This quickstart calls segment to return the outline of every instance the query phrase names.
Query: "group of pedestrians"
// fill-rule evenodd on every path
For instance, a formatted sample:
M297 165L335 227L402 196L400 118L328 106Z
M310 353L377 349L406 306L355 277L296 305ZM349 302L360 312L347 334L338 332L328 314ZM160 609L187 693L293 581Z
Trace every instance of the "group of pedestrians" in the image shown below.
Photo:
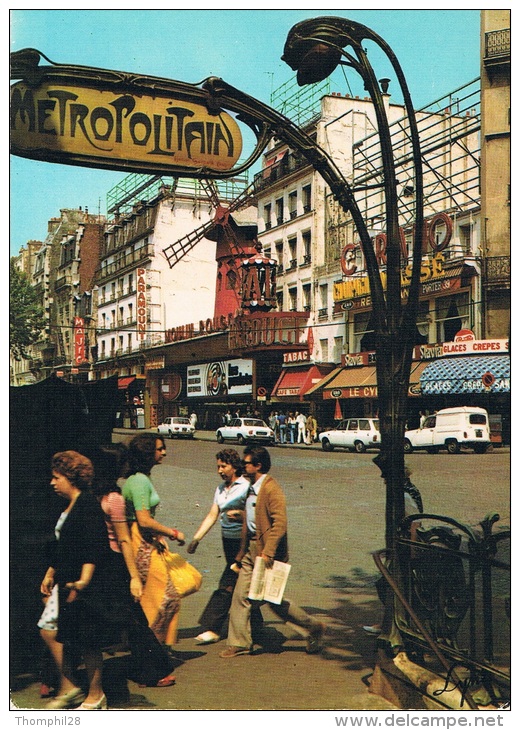
M286 413L282 411L272 411L269 416L268 421L269 425L275 434L276 443L281 444L305 444L310 445L318 440L318 425L316 419L312 414L306 415L298 411Z
M40 586L45 605L38 627L54 664L54 677L45 676L41 696L52 696L47 709L107 710L107 699L103 687L103 648L119 644L126 634L131 654L129 677L143 686L166 687L174 685L172 647L175 643L181 600L163 555L169 551L166 538L184 546L185 534L158 521L155 515L160 499L151 479L151 469L163 461L167 451L162 436L145 432L132 439L127 450L123 445L108 445L87 456L74 451L58 452L51 461L51 487L67 504L57 522L48 555L48 568ZM221 484L216 488L211 507L186 549L192 555L214 524L220 522L226 564L219 582L199 620L201 631L196 640L200 644L213 643L223 638L228 623L228 644L219 657L231 658L252 652L254 637L262 625L261 602L248 600L255 558L260 555L268 569L275 560L288 562L287 519L285 497L280 484L268 474L272 465L268 451L262 446L246 447L242 458L235 449L224 449L216 454L216 465ZM270 606L282 619L304 628L307 638L306 650L311 654L320 650L324 626L285 597L280 605ZM77 668L83 661L87 674L86 687L78 681Z

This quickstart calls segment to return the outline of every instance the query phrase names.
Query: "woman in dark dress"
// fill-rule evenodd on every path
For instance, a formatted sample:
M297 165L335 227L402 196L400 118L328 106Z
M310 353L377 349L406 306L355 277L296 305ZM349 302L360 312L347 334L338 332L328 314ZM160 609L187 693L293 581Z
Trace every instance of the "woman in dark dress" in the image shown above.
M159 642L151 629L140 604L143 588L133 554L131 536L126 517L126 505L117 482L123 472L127 454L126 448L121 443L100 448L92 457L95 471L93 492L100 502L105 517L111 551L108 568L112 578L110 589L110 598L116 611L128 633L128 638L131 655L131 666L130 677L142 686L161 687L172 686L175 682L175 677L171 674L174 664L168 653Z
M52 546L48 569L41 583L41 593L45 596L50 596L55 585L58 586L57 642L63 646L60 669L61 681L57 697L48 703L48 709L66 709L80 705L79 709L92 710L107 709L107 702L102 685L103 658L101 649L106 642L106 602L105 597L108 578L103 568L109 556L110 549L105 521L99 503L89 490L93 477L93 466L89 459L75 451L64 451L54 455L51 465L52 473L51 485L56 493L68 502L56 525L55 531L56 539ZM88 690L87 697L75 681L71 656L83 656L88 679Z

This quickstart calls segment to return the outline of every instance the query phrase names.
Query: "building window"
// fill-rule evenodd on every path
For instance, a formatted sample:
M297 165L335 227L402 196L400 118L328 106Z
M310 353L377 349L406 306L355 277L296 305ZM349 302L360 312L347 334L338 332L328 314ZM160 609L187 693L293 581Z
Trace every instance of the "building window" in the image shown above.
M354 316L353 333L352 352L358 352L375 351L375 335L372 312L363 312Z
M328 362L329 360L328 347L328 339L320 339L321 357L322 362Z
M334 348L333 361L336 363L340 363L342 358L343 350L343 337L334 337Z
M276 215L277 225L281 225L283 223L284 217L284 213L283 198L280 198L275 201L276 211Z
M128 310L129 314L128 321L129 324L133 322L134 321L133 314L133 303L129 303L128 306Z
M297 289L298 288L294 287L288 290L289 298L289 305L290 311L296 311L297 309Z
M322 284L319 288L320 305L320 309L328 309L328 284Z
M437 339L438 342L448 342L453 341L457 332L461 329L471 328L469 312L469 293L465 293L448 297L442 297L435 300L435 308Z
M265 205L264 206L264 218L265 230L269 230L271 227L271 204L267 204Z
M311 307L311 284L305 284L302 288L303 307L304 311L310 311Z
M307 264L311 263L311 230L302 232L302 238L303 252L304 254L303 259L303 263Z
M283 290L281 290L276 293L277 305L278 311L282 312L283 310Z
M275 243L276 254L277 262L278 262L277 273L279 274L283 273L283 242L280 241Z
M312 207L311 202L311 185L307 185L302 188L302 193L303 209L304 213L310 212Z
M296 268L297 264L297 238L293 237L288 240L289 254L289 268L292 269Z
M291 219L297 218L297 191L292 191L289 195L288 199L289 209L289 215Z

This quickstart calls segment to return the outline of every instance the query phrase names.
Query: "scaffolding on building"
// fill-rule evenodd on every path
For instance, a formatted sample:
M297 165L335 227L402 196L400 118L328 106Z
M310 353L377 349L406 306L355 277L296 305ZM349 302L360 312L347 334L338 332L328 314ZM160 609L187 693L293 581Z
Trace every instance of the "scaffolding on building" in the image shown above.
M165 188L173 194L207 200L207 188L205 180L162 176L153 176L145 174L131 173L123 178L120 182L107 192L106 201L107 216L118 214L123 215L130 212L136 203L143 202L143 199L152 200L159 194L160 190ZM230 202L236 198L248 185L248 175L244 174L231 178L212 181L217 188L220 200L225 203Z

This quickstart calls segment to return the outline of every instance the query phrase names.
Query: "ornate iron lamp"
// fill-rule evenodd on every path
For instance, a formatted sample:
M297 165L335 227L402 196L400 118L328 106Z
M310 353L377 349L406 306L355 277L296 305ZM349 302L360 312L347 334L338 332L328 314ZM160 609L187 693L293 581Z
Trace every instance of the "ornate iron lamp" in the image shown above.
M404 75L396 57L386 42L368 28L358 23L338 17L322 17L304 21L295 25L288 33L282 58L296 73L299 86L324 80L338 65L350 66L360 75L373 103L376 116L381 149L387 242L387 290L383 290L366 222L353 215L365 255L371 291L375 324L379 415L381 427L381 452L374 460L381 470L387 489L386 514L386 546L393 554L399 525L404 516L404 458L403 445L407 408L408 388L418 303L423 219L422 195L423 187L420 145L414 110ZM387 92L390 80L385 78L378 81L362 43L368 40L376 44L390 60L402 93L408 121L408 131L413 153L415 206L415 226L412 275L406 306L401 299L401 253L399 241L397 179L390 130L383 97ZM396 560L393 564L394 575L400 573Z

